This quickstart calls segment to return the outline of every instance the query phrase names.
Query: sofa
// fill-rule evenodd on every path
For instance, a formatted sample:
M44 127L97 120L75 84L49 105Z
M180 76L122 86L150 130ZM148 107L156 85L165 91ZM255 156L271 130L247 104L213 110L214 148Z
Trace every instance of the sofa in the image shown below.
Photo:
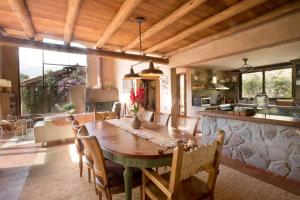
M74 138L74 134L72 129L72 125L70 120L68 120L69 115L65 114L59 114L61 115L57 115L46 117L45 117L43 121L39 121L35 123L34 128L34 134L36 144L41 142L44 145L52 141L64 140ZM97 113L92 112L94 113L89 113L75 114L73 115L75 119L80 123L78 124L83 124L96 120L104 120L114 118L118 117L117 116L115 112L95 112Z

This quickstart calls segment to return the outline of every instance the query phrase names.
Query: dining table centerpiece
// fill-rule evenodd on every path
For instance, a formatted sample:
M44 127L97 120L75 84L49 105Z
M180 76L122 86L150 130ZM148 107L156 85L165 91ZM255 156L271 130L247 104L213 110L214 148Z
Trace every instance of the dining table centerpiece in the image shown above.
M142 85L136 90L135 92L133 87L130 92L130 97L131 103L133 107L133 110L134 118L131 124L132 128L137 129L139 129L141 126L141 122L138 117L137 114L138 114L139 108L142 103L144 99L144 89Z

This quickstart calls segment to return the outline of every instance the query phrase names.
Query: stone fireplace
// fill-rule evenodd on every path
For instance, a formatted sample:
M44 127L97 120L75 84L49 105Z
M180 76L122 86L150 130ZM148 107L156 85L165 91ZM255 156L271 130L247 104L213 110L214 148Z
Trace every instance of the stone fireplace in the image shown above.
M97 112L106 111L111 111L113 106L115 102L118 102L118 90L116 89L94 89L88 88L86 91L86 112L93 112L95 109Z

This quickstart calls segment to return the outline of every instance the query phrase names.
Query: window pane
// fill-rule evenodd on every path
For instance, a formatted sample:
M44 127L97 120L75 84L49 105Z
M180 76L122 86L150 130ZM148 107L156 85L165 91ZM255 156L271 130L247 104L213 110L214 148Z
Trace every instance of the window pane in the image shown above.
M56 80L57 78L62 79L64 75L65 73L66 75L65 69L64 71L64 66L54 65L45 64L44 67L45 72L44 83L45 86L57 86L57 82Z
M179 107L180 105L179 114L181 115L185 115L185 76L186 75L183 74L179 75L179 96L180 94L179 99Z
M43 63L42 54L42 50L37 49L25 48L20 47L19 50L19 56L20 76L20 81L24 81L23 80L39 76L43 75L42 74L42 69Z
M76 54L70 54L70 65L78 65L76 64L83 66L87 66L87 57L86 55Z
M263 92L262 87L263 80L263 76L262 72L253 72L255 73L250 73L242 74L242 98L250 97L254 98L256 94L261 93Z
M44 53L44 62L47 63L56 64L60 64L69 65L70 61L70 57L68 53L59 52L53 51L49 51L45 50Z
M283 69L268 71L265 72L265 91L269 98L291 98L292 96L292 68L285 68L287 69Z
M27 113L51 113L64 112L63 106L70 101L71 88L80 85L86 85L86 68L78 66L71 66L77 64L84 66L87 66L87 56L85 55L72 54L68 53L24 48L20 48L19 52L20 66L21 94L21 104L22 114ZM63 41L44 39L44 42L59 44L63 44ZM82 45L76 44L70 44L73 46L84 48ZM43 78L43 64L45 75Z

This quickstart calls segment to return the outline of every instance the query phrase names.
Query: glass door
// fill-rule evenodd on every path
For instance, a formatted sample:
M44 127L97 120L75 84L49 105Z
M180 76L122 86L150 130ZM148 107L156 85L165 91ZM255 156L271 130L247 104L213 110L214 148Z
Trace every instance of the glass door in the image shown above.
M179 107L178 110L178 114L181 116L186 116L186 84L186 75L184 74L178 74L177 77L177 87L178 103Z

